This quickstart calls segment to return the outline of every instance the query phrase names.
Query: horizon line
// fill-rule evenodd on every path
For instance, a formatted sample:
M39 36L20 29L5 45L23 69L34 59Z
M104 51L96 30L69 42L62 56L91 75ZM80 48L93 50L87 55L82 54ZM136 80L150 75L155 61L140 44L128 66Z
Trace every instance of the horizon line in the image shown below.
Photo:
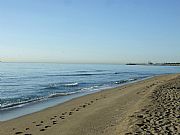
M111 65L109 64L115 65L119 65L134 64L149 64L149 61L145 62L129 62L123 63L125 62L118 62L120 63L116 62L118 63L114 62L110 63L111 62L86 62L88 63L84 62L61 62L51 61L53 62L47 61L42 62L44 61L41 62L40 60L39 62L35 61L1 61L0 59L0 63L45 63L60 64L104 64ZM180 63L180 62L150 62L153 64L158 64L173 63Z

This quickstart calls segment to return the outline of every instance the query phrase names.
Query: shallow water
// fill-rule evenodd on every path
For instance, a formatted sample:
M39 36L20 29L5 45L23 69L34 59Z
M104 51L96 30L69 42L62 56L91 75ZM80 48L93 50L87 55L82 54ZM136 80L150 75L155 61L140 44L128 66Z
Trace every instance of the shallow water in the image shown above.
M3 110L10 111L14 108L20 108L31 103L42 102L47 102L57 97L61 100L61 102L69 99L77 96L78 95L83 95L97 91L102 89L114 87L127 83L148 77L161 74L180 73L180 67L156 66L138 66L116 65L107 65L83 64L85 65L77 64L56 64L34 63L0 63L0 110L2 115Z

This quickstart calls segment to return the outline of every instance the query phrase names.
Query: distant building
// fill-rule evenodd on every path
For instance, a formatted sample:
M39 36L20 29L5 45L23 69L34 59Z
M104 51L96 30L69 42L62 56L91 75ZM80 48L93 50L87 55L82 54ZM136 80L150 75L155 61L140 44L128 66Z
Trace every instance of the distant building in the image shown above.
M153 65L154 63L150 61L148 63L149 65Z

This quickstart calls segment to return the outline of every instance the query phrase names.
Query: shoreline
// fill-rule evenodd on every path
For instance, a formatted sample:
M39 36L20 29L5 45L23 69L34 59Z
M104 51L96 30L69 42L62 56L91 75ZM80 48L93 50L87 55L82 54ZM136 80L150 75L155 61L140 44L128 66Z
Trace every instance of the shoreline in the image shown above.
M87 134L92 135L96 135L104 134L102 135L115 134L122 134L126 132L128 125L129 116L131 115L147 102L144 102L153 90L156 87L172 79L176 78L180 74L172 74L168 75L162 75L132 83L121 86L116 88L105 90L73 99L62 104L52 107L50 107L41 111L30 114L17 118L3 122L0 122L1 129L0 134L6 135L13 134L23 134L34 135L39 134L46 135L50 134L57 135L61 134L64 135L71 135L75 134L82 135Z
M47 109L47 108L56 106L72 100L84 96L91 94L93 94L99 92L108 90L113 89L124 86L129 84L134 83L151 78L156 76L147 76L149 77L139 78L141 79L130 80L126 82L122 83L117 86L107 87L91 91L88 91L65 96L59 96L52 98L45 99L20 105L20 107L8 108L9 109L0 110L1 113L0 122L2 122L10 120L27 115L41 111Z

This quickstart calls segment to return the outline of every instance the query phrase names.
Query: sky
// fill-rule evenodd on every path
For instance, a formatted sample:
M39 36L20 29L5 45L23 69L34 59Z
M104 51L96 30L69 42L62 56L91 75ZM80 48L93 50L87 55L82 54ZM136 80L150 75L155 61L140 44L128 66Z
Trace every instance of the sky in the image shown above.
M113 64L134 62L141 63L150 61L155 62L180 62L180 0L0 0L0 60L10 62L48 62L71 63L111 63Z

